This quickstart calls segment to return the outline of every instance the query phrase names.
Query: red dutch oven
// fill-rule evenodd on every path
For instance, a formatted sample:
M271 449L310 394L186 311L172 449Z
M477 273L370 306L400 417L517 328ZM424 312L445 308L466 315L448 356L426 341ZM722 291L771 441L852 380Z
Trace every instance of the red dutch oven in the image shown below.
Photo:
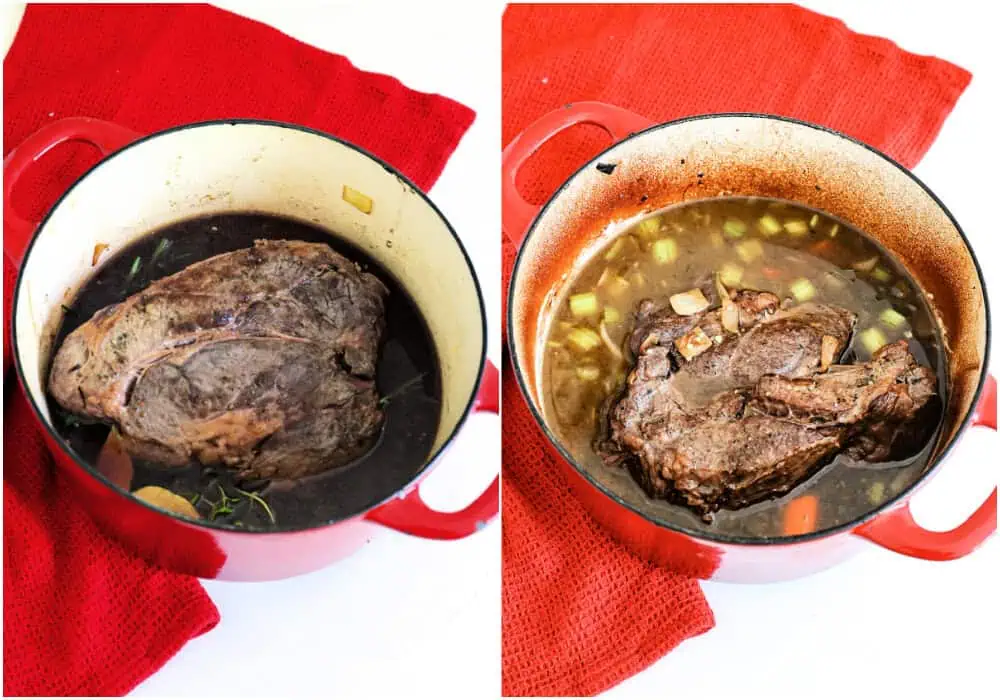
M519 246L507 296L507 336L513 368L524 398L579 501L623 544L644 557L685 574L713 580L760 582L794 578L827 568L857 551L866 540L905 555L932 560L951 560L970 553L996 530L997 490L963 523L949 532L927 531L914 522L908 504L915 490L932 478L967 425L996 428L996 383L986 372L990 333L988 307L981 270L961 229L942 203L913 174L877 150L826 128L785 118L758 114L713 114L659 124L619 108L594 102L567 105L540 118L510 143L503 153L503 220L505 235ZM644 214L680 202L708 197L741 195L790 199L839 217L875 237L904 263L932 302L947 338L950 387L942 436L925 475L894 498L853 522L803 535L760 540L695 532L649 512L636 485L625 488L580 466L543 421L540 374L544 330L559 289L592 254ZM611 135L614 144L571 176L541 208L529 205L519 194L514 181L526 160L555 135L576 124L596 124Z
M190 124L143 137L114 124L87 118L68 118L45 126L12 151L4 162L4 251L19 268L12 315L14 357L18 376L56 461L97 523L136 552L163 567L203 577L236 580L272 580L315 570L348 555L385 527L419 537L446 540L470 536L498 514L498 478L472 504L457 512L438 512L422 501L417 484L441 458L471 412L498 412L498 372L486 359L485 311L474 269L453 228L430 200L395 169L359 148L324 133L289 124L244 120ZM98 243L117 251L145 233L185 219L219 213L248 211L292 217L336 232L364 250L397 277L422 310L436 345L442 373L442 410L432 455L417 475L346 518L305 529L281 529L263 534L176 516L152 506L117 487L79 458L53 428L43 390L54 339L64 305L93 273L93 251ZM94 144L105 156L58 200L40 223L25 222L12 208L9 197L20 175L51 148L70 140ZM342 199L345 184L371 197L376 205L365 214Z

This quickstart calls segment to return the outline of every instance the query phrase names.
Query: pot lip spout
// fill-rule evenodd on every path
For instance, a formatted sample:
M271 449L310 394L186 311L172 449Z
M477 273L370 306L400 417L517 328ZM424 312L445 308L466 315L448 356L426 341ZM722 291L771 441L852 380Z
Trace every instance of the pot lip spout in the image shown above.
M950 210L934 192L909 169L880 150L840 131L811 122L781 115L753 112L721 112L699 114L652 125L612 144L584 163L563 182L541 207L528 229L516 254L506 295L505 334L510 361L522 398L548 442L571 467L594 488L618 505L657 526L705 542L728 545L757 546L788 545L813 541L852 531L905 502L937 472L970 423L985 386L992 340L990 306L982 267L967 236ZM531 394L518 350L518 340L514 332L517 305L515 291L524 260L523 251L547 212L578 176L606 156L609 151L652 132L690 122L727 118L752 118L794 124L830 134L861 147L879 157L888 166L899 170L913 181L945 215L960 237L975 268L985 312L985 336L984 359L970 406L958 422L958 427L951 441L940 449L930 466L918 479L873 511L836 526L800 535L765 538L753 538L710 533L694 530L647 514L625 501L600 483L579 465L545 422Z

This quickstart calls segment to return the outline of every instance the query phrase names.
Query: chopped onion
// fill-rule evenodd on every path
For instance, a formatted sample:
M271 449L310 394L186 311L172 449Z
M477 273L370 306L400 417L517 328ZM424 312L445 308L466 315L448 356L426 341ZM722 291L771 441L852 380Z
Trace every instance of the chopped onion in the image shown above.
M682 316L692 316L705 310L709 307L709 303L700 289L695 288L684 292L672 295L669 299L670 304L675 313Z
M712 347L712 341L700 327L696 327L675 341L675 346L682 356L689 361L693 359L707 350Z
M628 291L630 285L628 281L619 275L612 275L607 281L606 289L608 294L613 297L620 297Z
M603 315L603 323L610 324L618 323L621 319L621 315L617 309L609 306L604 308Z
M836 337L828 335L823 335L821 342L821 347L820 370L825 371L833 364L839 343Z
M342 192L342 199L356 208L363 213L370 214L373 209L373 200L365 194L344 184Z
M596 294L592 292L588 292L570 296L569 301L570 310L575 317L582 318L593 316L597 314L600 308Z
M658 264L666 264L674 262L678 256L678 249L676 241L672 238L663 238L653 243L651 249L653 257Z
M593 381L598 379L601 373L599 367L589 366L580 366L576 368L576 376L583 381Z
M770 236L779 233L782 229L781 223L774 217L770 215L765 215L758 220L758 229L765 235Z
M871 272L879 261L879 256L877 255L865 260L856 262L851 266L855 271L867 273Z
M834 223L830 230L829 235L832 239L838 235L839 229L839 223Z
M721 301L721 323L724 329L732 333L739 333L739 309L732 300L728 291L723 283L720 275L716 275L715 280L716 289ZM718 342L721 343L721 335Z
M601 322L599 325L599 331L601 339L615 358L620 361L624 360L624 357L621 351L609 336L605 323Z
M573 329L566 335L566 340L578 350L582 352L587 352L594 349L600 345L602 341L599 335L589 328L578 327Z

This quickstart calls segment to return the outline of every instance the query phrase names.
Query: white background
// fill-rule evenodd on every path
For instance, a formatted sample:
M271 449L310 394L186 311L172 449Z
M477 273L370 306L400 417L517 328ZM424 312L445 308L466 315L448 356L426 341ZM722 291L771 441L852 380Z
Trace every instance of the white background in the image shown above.
M349 559L325 571L282 582L262 584L205 583L223 618L217 629L192 642L133 694L137 696L167 696L496 697L499 693L500 645L500 529L496 523L475 536L457 543L427 542L389 532ZM845 565L800 581L765 586L703 585L717 618L716 629L683 645L646 671L608 692L608 697L744 697L797 698L898 695L961 697L995 687L998 542L995 538L972 556L952 563L928 563L872 548ZM392 74L414 89L445 94L475 109L478 117L430 194L461 235L477 267L490 315L490 358L499 362L499 202L500 6L465 2L466 7L359 3L337 5L227 2L223 6L266 22L299 39L348 57L360 68ZM997 99L1000 89L995 27L972 3L925 4L819 1L802 4L845 20L854 30L889 37L911 52L939 55L972 71L974 80L916 172L950 207L971 240L984 267L996 307L1000 302L1000 274L997 267ZM996 484L997 436L982 430L969 432L938 477L914 499L914 514L923 525L941 530L956 525ZM429 477L422 492L434 506L458 508L480 491L499 468L499 434L495 418L473 418L445 462Z

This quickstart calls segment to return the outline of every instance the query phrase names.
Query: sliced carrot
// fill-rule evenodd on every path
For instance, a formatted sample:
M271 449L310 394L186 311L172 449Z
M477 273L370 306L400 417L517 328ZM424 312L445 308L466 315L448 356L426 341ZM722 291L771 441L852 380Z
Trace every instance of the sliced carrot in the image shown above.
M832 258L836 249L836 244L831 240L827 239L817 242L809 247L809 251L813 254L819 257Z
M789 503L785 508L783 529L784 535L803 535L815 530L819 507L818 498L810 493L797 498Z

